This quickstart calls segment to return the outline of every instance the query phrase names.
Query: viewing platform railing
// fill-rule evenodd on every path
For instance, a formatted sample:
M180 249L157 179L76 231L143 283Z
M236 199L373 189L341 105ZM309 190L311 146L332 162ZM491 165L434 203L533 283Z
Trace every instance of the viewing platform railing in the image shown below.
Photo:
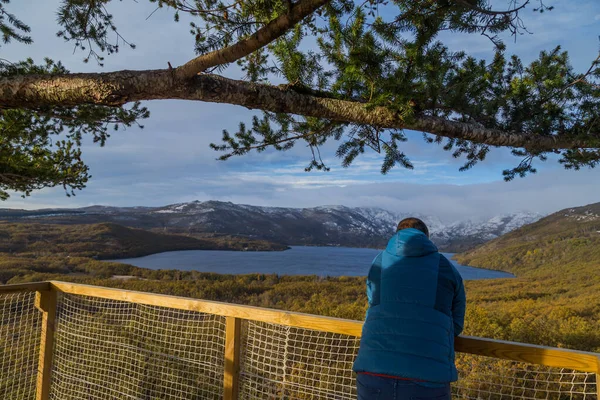
M60 281L0 286L0 400L143 399L356 399L355 380L351 368L359 344L362 322L186 298L61 282ZM455 340L460 380L453 385L453 399L599 399L600 354L472 337L460 337Z

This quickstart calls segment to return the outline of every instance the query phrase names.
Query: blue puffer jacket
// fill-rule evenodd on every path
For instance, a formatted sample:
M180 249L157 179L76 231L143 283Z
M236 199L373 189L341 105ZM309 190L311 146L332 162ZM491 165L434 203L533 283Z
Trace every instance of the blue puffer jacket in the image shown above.
M353 368L357 372L365 372L432 382L446 383L457 380L457 373L454 362L454 337L462 331L466 303L463 282L458 272L446 258L439 254L434 244L421 231L414 229L403 229L391 238L386 249L374 261L369 274L367 285L369 308L363 330L359 352Z

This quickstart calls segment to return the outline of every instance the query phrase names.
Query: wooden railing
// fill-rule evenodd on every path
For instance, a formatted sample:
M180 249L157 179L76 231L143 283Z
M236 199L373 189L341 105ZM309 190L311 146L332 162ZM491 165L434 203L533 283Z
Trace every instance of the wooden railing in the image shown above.
M254 321L357 337L361 336L362 322L298 313L180 297L116 289L71 283L53 281L47 282L0 286L0 296L10 293L36 291L36 307L43 313L37 381L37 400L45 400L49 398L51 383L56 312L57 308L57 294L61 293L103 299L217 315L225 317L225 364L223 382L225 400L236 399L238 395L242 320ZM473 337L457 337L455 344L457 352L527 363L592 373L597 374L596 382L600 382L600 354L579 351ZM600 400L600 385L597 385L598 395Z

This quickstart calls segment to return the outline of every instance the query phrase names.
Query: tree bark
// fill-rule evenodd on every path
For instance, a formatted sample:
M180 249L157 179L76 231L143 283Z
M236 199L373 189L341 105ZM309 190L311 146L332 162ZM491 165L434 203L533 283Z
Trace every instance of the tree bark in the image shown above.
M148 70L144 71L122 71L109 73L54 75L29 75L0 78L0 108L13 108L34 109L45 106L67 107L88 104L119 106L135 101L163 99L178 99L238 105L252 109L330 119L335 121L370 125L385 128L394 128L420 131L449 138L462 139L493 146L514 147L540 151L557 149L594 148L592 140L587 141L558 136L544 136L490 129L473 124L458 122L446 119L423 116L407 123L399 114L384 107L369 107L364 103L315 96L280 87L235 80L208 74L200 74L188 80L176 79L173 70Z

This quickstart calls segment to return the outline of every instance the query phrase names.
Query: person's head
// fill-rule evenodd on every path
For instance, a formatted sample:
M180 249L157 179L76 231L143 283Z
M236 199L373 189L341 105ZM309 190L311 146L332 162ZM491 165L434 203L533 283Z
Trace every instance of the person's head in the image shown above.
M428 237L429 237L429 231L425 223L421 220L417 218L411 217L412 218L407 218L402 220L398 225L397 231L398 231L411 228L416 229L422 232Z

